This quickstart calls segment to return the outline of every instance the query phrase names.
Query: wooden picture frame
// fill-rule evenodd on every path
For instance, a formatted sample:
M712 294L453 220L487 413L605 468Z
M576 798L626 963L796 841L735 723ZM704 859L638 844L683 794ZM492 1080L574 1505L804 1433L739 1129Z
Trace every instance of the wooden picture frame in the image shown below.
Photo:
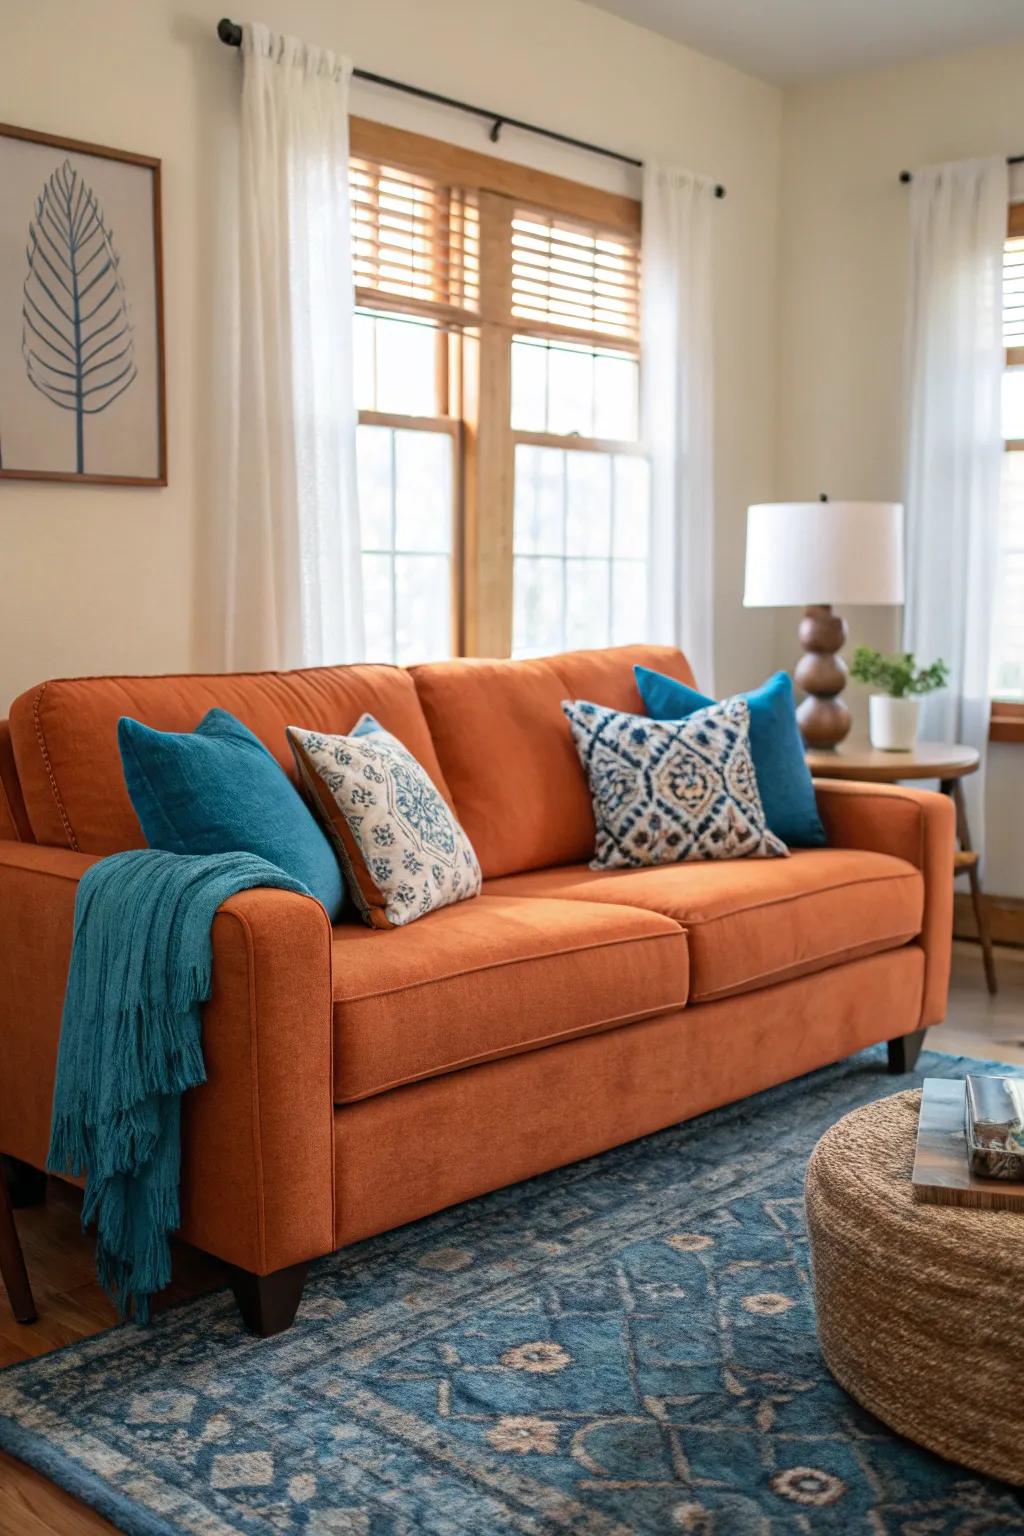
M0 122L0 182L5 188L3 217L0 221L0 479L158 487L167 485L167 449L161 186L160 159Z

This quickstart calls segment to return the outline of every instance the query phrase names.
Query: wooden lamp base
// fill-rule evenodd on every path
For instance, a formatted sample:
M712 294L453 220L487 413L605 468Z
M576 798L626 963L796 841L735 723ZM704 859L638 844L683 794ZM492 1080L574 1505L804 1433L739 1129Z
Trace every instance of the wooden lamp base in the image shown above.
M798 723L805 745L820 750L833 748L848 735L852 721L850 711L839 698L848 678L847 666L838 654L847 639L847 625L841 617L833 613L831 605L808 605L797 632L805 654L795 668L794 680L808 694L797 710Z

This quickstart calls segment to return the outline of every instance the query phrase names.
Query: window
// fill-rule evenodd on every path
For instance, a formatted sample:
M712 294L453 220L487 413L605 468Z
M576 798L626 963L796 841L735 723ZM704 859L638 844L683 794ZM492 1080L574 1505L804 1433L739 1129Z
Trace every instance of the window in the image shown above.
M992 696L997 699L1024 701L1024 203L1011 205L1008 235L1004 252L1004 336L1007 364L1003 380L1003 428L1006 450L1003 457L1003 468L991 683Z
M458 545L461 428L451 373L453 327L477 320L479 247L474 196L384 163L354 157L350 169L354 269L358 307L354 324L358 470L367 653L371 659L403 664L450 655L460 649L460 577L455 556Z
M514 493L512 654L520 656L623 642L645 635L647 606L648 468L639 450L639 265L637 242L565 218L519 207L511 220L511 310L518 329L511 342L511 415L514 445Z
M381 125L353 119L350 175L357 309L355 332L359 480L368 657L402 664L454 654L521 655L642 638L646 627L648 474L639 443L639 204Z

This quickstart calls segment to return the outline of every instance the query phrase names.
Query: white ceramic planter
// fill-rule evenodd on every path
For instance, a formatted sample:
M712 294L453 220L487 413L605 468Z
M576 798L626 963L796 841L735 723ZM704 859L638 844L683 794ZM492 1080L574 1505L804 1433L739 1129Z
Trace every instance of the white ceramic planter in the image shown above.
M872 746L877 749L889 751L910 751L915 746L918 726L919 702L918 698L895 698L885 694L873 694L869 699L870 719L870 738Z

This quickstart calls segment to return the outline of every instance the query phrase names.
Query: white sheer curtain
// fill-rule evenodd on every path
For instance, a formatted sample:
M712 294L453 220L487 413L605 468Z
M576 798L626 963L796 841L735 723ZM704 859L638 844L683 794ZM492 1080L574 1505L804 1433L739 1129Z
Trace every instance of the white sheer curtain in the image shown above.
M964 781L974 845L980 850L984 831L984 757L988 734L991 613L998 530L1002 444L1000 398L1004 354L1002 338L1002 254L1007 222L1008 173L1002 157L943 165L915 171L910 193L911 232L908 319L909 405L905 500L907 512L907 595L903 644L926 664L941 656L952 669L949 690L925 699L921 734L932 740L968 742L982 753L982 772Z
M652 639L678 645L687 655L701 689L713 692L713 545L714 523L713 440L712 264L711 251L714 186L709 180L675 168L646 164L643 182L641 389L644 441L651 458L652 515L650 560Z
M237 352L232 437L233 472L228 497L228 581L225 650L230 669L278 668L359 660L364 652L355 448L356 415L353 390L353 307L348 188L348 60L247 22L243 27Z

